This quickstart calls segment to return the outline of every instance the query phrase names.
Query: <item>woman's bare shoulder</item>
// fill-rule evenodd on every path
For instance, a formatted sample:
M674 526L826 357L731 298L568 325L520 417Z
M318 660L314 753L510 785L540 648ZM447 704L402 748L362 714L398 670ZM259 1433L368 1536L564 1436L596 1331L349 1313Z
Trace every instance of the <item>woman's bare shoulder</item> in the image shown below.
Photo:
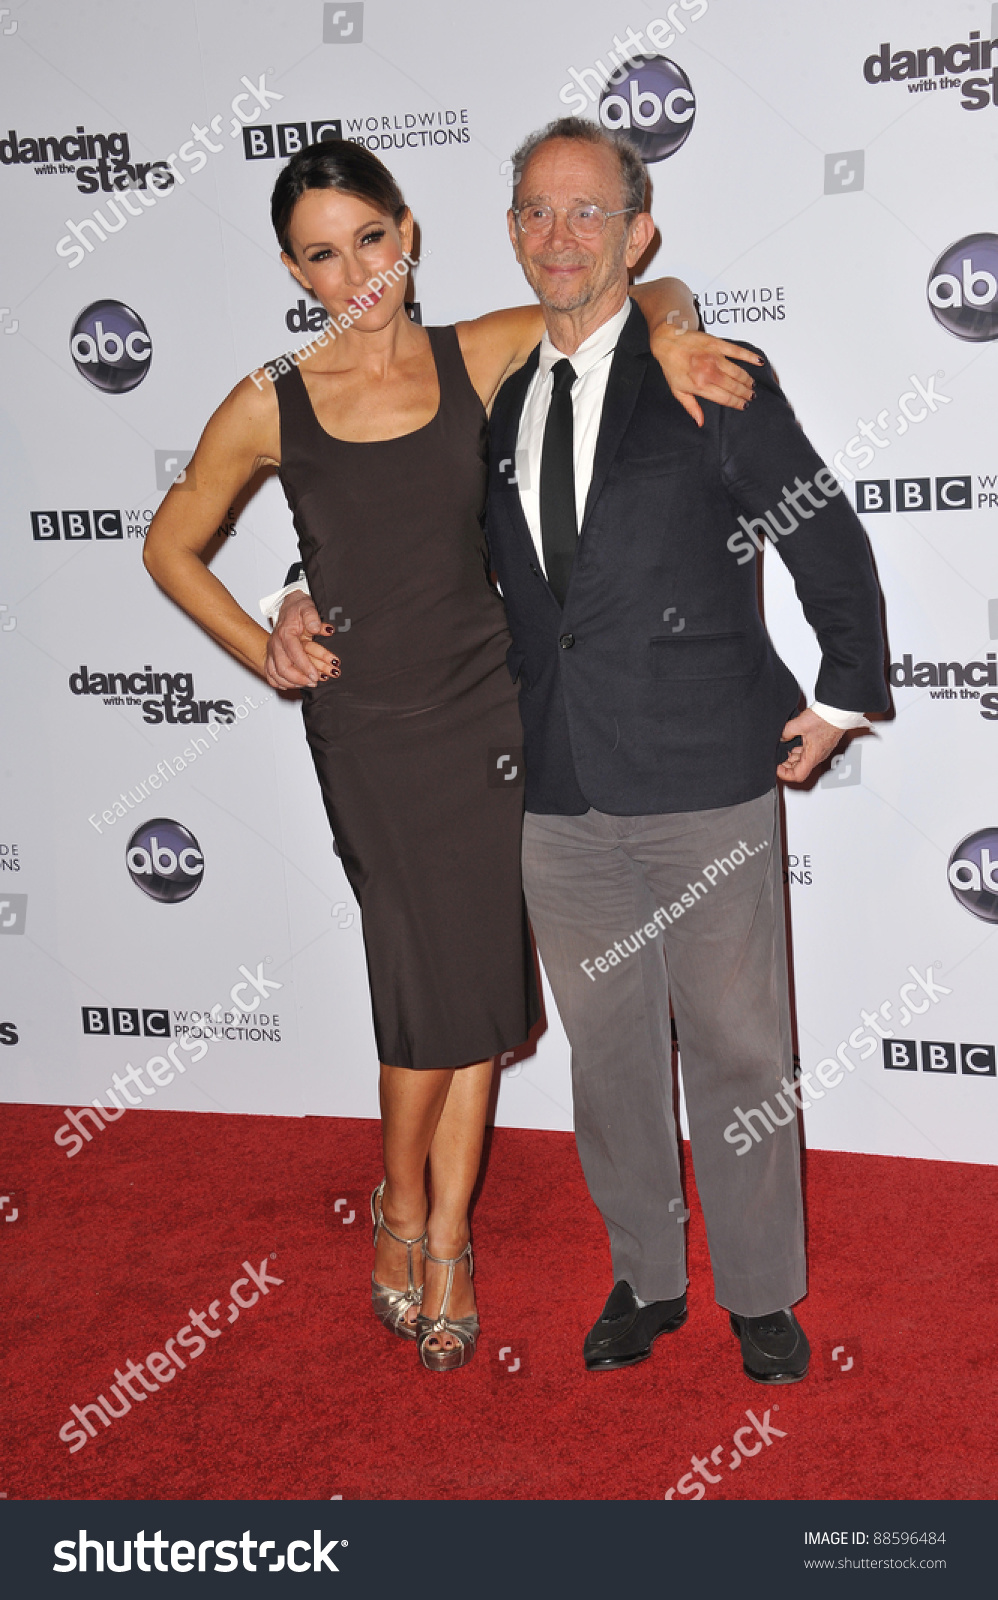
M233 451L242 456L249 454L259 459L261 465L280 465L280 416L275 381L278 374L275 368L273 379L269 374L268 365L247 375L237 383L214 412L205 430L205 441L212 449Z
M486 407L490 406L503 382L525 362L544 331L543 316L538 305L509 308L456 324L456 330L463 357L473 384Z

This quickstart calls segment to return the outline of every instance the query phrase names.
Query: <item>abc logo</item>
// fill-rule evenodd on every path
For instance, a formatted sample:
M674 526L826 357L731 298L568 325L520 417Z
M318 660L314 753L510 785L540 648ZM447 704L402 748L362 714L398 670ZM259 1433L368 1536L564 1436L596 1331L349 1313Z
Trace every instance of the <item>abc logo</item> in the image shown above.
M948 869L948 880L955 896L963 907L982 920L993 923L998 922L998 828L985 828L969 836L958 845L951 858Z
M934 317L949 333L963 340L981 342L998 338L998 235L991 233L976 233L962 239L943 252L933 267L928 286L928 298Z
M599 112L600 122L609 132L622 132L636 148L645 162L657 162L673 154L684 144L692 128L695 114L695 99L688 76L677 64L663 57L638 57L611 76L600 98Z
M126 862L132 881L153 899L167 904L187 900L201 884L204 867L203 855L195 836L186 827L171 819L157 818L143 824L133 834L127 847Z
M152 353L152 343L142 319L122 302L102 300L89 305L77 318L71 337L71 353L78 371L93 385L105 393L118 394L134 389L146 377Z

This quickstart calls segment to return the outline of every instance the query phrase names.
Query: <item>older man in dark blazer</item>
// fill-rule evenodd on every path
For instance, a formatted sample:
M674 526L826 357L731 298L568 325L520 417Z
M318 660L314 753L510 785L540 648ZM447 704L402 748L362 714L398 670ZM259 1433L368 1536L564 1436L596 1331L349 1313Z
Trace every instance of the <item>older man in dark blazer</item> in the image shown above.
M702 429L677 404L650 354L646 322L627 296L628 270L647 248L654 226L644 207L646 175L634 150L587 123L565 118L530 138L515 155L517 186L509 220L513 248L545 311L546 338L500 392L492 415L488 538L513 637L509 669L519 682L526 775L523 883L539 949L571 1045L577 1143L590 1190L609 1230L615 1286L583 1349L589 1370L608 1370L644 1359L656 1337L686 1321L684 1214L671 1077L670 990L677 1029L698 1189L703 1207L718 1302L729 1311L748 1375L764 1383L795 1382L807 1374L808 1342L791 1308L806 1290L776 778L800 782L868 712L887 708L878 590L862 526L797 424L769 365L752 369L757 391L743 412L705 403ZM814 705L797 715L801 689L775 650L759 614L756 562L767 539L779 550L822 650ZM768 1105L748 1139L734 1112Z

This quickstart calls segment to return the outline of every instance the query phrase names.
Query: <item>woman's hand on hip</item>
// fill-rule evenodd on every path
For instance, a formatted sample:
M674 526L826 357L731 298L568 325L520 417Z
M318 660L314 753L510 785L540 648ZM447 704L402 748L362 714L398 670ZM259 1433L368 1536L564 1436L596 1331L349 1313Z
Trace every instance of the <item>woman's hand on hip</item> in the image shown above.
M331 624L324 624L310 595L299 591L288 595L282 604L274 630L268 641L265 672L266 681L276 689L312 688L325 677L339 677L341 661L331 652L331 646L325 648L313 642L313 635L321 634L330 637L336 631Z

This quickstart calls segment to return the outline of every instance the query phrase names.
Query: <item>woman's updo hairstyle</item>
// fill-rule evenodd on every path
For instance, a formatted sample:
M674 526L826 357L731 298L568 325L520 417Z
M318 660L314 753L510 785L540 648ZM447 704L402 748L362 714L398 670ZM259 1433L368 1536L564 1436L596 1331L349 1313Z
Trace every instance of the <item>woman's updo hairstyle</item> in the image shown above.
M396 224L400 222L407 208L397 182L384 164L364 147L351 141L333 139L314 143L292 157L279 174L272 193L271 218L281 249L294 260L289 234L291 218L297 202L307 191L315 189L333 189L369 202L381 214L391 216Z

